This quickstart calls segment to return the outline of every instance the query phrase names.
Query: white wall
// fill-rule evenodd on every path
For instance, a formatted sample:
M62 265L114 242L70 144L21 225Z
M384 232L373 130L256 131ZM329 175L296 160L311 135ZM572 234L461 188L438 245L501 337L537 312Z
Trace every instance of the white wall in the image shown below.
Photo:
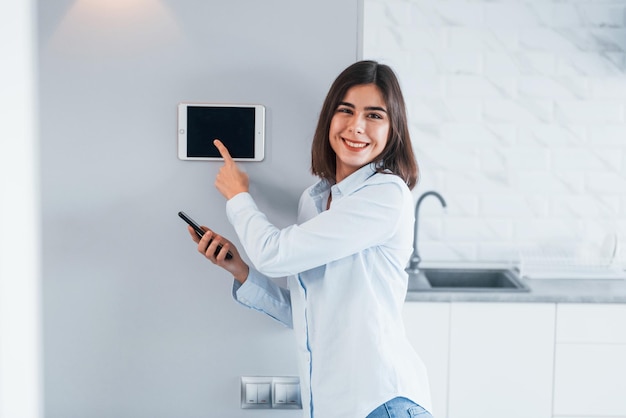
M0 418L35 418L41 416L42 408L41 396L40 325L40 222L37 173L38 151L37 147L35 9L32 1L0 2L0 54L3 58L0 68L0 193Z
M297 200L302 190L314 180L308 173L310 141L325 93L340 70L357 59L357 1L300 1L82 0L39 1L41 157L42 184L45 407L46 418L94 417L240 417L239 377L245 375L297 375L292 332L257 313L237 305L230 296L232 281L225 272L213 267L197 253L177 213L180 209L233 239L235 234L226 219L223 199L212 185L219 163L179 161L176 156L176 104L180 101L253 102L267 105L266 161L244 164L252 179L251 190L273 221L282 226L294 222ZM270 411L249 411L245 414L260 417L276 416ZM282 411L284 416L298 416L300 411Z
M571 251L571 244L582 240L598 247L609 232L620 231L622 243L622 260L626 260L626 2L619 0L526 1L418 0L365 0L364 35L364 58L377 58L394 66L398 71L409 103L413 140L423 176L415 194L434 188L443 194L450 204L445 215L437 202L425 203L420 232L421 253L424 260L518 260L517 249L549 244Z

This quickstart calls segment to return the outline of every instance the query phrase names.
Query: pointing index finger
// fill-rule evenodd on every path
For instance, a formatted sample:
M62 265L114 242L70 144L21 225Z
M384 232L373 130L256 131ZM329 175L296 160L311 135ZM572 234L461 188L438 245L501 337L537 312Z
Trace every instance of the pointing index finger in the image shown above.
M218 139L215 139L213 143L216 147L220 153L220 154L224 159L226 163L230 163L234 162L228 150L224 144Z

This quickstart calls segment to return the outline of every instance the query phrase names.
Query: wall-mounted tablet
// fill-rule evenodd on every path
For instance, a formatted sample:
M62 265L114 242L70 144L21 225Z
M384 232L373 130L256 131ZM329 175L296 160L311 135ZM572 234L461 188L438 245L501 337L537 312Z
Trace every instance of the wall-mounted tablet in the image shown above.
M225 144L234 160L239 161L262 161L264 156L265 118L265 106L257 104L224 104L202 103L178 103L178 157L183 160L199 160L218 161L222 159L217 149L213 144L214 139L219 139Z

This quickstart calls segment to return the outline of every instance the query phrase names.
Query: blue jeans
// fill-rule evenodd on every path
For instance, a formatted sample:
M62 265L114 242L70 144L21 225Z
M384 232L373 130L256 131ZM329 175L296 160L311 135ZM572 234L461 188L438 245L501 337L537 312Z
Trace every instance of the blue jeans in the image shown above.
M383 404L370 413L366 418L408 418L412 417L427 418L433 418L431 414L422 407L408 399L401 397L397 397Z

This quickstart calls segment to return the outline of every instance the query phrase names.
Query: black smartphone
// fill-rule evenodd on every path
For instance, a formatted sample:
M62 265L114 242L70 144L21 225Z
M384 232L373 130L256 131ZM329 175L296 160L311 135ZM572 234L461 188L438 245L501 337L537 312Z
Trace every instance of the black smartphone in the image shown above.
M194 229L197 235L201 238L204 234L204 232L198 223L197 223L191 218L183 212L181 210L177 215L181 218ZM214 253L216 257L221 250L223 246L219 245ZM225 258L228 259L232 259L232 254L229 250ZM212 241L212 238L209 242L209 245Z

